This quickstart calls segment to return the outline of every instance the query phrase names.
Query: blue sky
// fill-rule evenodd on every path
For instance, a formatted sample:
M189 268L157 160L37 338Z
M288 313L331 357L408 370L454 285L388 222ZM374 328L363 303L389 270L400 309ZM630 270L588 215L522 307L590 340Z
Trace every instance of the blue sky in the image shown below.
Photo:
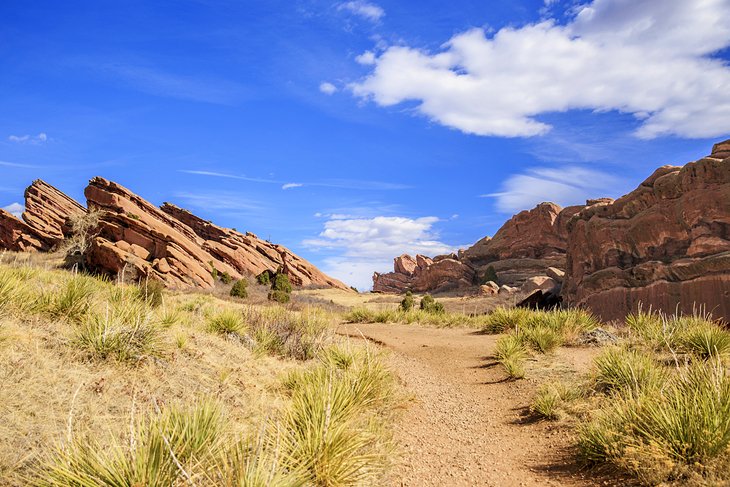
M587 197L618 196L634 188L660 164L683 164L707 154L712 143L730 135L730 24L730 0L458 1L228 1L224 0L31 2L8 0L0 6L0 208L22 202L22 191L34 178L42 178L81 201L87 180L98 175L117 181L158 205L169 200L221 225L246 230L285 245L333 275L363 289L370 286L372 271L389 271L394 256L404 252L441 253L470 244L494 232L512 214L547 199L565 205L583 202Z

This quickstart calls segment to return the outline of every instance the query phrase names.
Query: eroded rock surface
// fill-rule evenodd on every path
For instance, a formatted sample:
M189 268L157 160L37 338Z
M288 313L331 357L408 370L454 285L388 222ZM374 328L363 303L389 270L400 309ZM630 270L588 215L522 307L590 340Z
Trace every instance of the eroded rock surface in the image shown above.
M563 294L569 304L587 306L605 319L620 319L640 305L672 313L676 310L687 313L700 305L717 317L730 318L730 140L714 145L712 155L681 167L665 166L659 168L635 190L612 203L595 205L583 210L571 220L566 273Z

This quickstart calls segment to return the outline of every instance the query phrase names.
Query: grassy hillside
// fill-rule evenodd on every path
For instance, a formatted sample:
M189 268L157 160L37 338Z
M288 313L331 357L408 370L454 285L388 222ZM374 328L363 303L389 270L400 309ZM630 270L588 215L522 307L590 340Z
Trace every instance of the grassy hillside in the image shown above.
M7 485L347 485L377 482L390 460L389 421L393 404L392 381L378 354L359 345L338 342L333 333L334 316L312 307L297 312L276 306L250 306L205 295L167 293L153 284L122 285L83 275L21 264L1 264L0 269L0 413L0 484Z

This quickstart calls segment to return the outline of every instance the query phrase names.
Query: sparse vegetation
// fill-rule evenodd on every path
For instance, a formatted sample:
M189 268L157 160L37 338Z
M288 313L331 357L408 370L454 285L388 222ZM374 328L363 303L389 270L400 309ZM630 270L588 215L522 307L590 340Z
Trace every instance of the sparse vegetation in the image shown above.
M494 353L495 357L504 368L510 378L515 379L523 378L525 374L524 363L528 355L527 350L523 342L517 336L510 334L499 339L496 344Z
M270 271L263 271L263 272L259 274L256 278L258 284L263 285L270 285L271 281L270 276Z
M152 279L143 279L137 286L137 297L152 307L158 307L163 303L165 286L160 281Z
M442 303L436 301L433 297L426 293L423 297L420 302L420 309L427 313L436 314L442 314L446 312Z
M409 289L406 293L403 299L400 303L399 308L400 311L407 312L411 311L415 305L415 301L412 293Z
M239 335L244 331L244 322L242 314L236 310L228 309L215 314L208 319L207 328L210 332L226 335L234 334Z
M228 285L232 283L233 281L233 277L226 271L222 273L220 277L223 284Z

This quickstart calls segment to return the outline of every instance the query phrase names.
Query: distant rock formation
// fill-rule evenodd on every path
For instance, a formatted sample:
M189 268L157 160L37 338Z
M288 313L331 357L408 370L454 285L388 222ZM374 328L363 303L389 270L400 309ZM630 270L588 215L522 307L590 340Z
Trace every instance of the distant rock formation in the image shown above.
M564 209L553 203L541 203L533 209L518 213L506 222L493 237L485 237L469 248L456 254L437 256L432 259L424 256L412 257L406 254L394 259L394 271L389 273L375 273L373 291L388 293L400 293L410 290L418 292L436 292L459 288L467 288L486 281L487 269L491 267L497 275L498 284L520 288L533 278L548 279L548 268L557 276L565 267L565 257L567 246L567 227L569 219L585 206L571 206ZM553 276L552 285L562 280ZM526 293L538 288L531 287Z
M288 275L291 283L296 286L330 287L348 289L345 284L324 274L312 264L293 253L285 247L262 240L252 233L243 234L231 229L219 227L194 215L188 211L169 203L163 203L161 210L191 228L196 235L204 240L203 248L218 260L227 264L240 273L257 275L266 271L274 272L280 268Z
M672 313L676 310L689 314L697 306L703 306L707 312L730 321L730 140L715 145L710 156L680 167L662 166L635 190L611 203L597 204L584 209L570 221L566 279L562 294L569 304L588 307L604 319L620 319L642 304L645 310L650 307Z
M207 288L215 284L214 274L228 273L234 279L267 271L271 273L282 272L288 275L291 283L296 286L331 287L350 290L345 284L324 274L311 264L282 246L263 241L250 233L244 234L212 224L168 202L160 209L122 186L97 176L91 180L85 191L88 206L95 218L88 231L88 247L85 251L84 263L92 271L113 276L123 275L132 279L152 278L174 288L196 287ZM72 220L85 216L87 209L45 182L37 180L25 192L25 209L22 220L0 209L0 249L15 251L48 251L58 247L72 232Z
M22 215L22 220L5 211L0 210L0 249L15 251L48 251L58 246L71 231L71 219L85 214L86 210L77 202L52 186L41 180L36 180L25 190L25 210Z

